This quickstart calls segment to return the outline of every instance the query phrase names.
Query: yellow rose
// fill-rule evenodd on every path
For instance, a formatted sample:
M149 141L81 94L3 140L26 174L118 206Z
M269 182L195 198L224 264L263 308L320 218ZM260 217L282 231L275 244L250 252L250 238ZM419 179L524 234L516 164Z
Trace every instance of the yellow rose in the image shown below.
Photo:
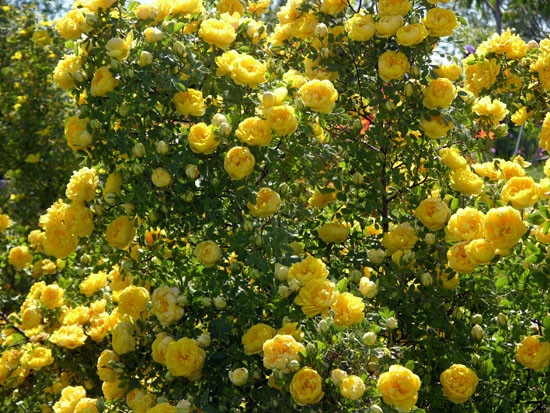
M119 355L126 354L135 350L136 342L134 335L134 328L131 322L127 321L122 321L117 324L112 331L112 347L115 352Z
M412 3L408 0L378 0L378 13L381 15L399 15L403 16L407 15L412 8Z
M234 60L238 57L242 55L234 50L230 50L221 54L223 55L215 57L215 62L218 67L216 74L218 76L225 76L231 74L233 67Z
M146 413L151 408L155 406L157 401L157 396L144 389L140 388L133 388L126 396L126 404L136 413Z
M129 51L129 47L133 39L133 35L132 38L129 38L130 41L126 43L125 39L117 38L112 38L106 43L105 47L107 51L107 55L111 57L115 58L119 60L124 60L128 55Z
M523 106L522 106L512 114L511 117L512 122L517 126L521 126L522 125L532 116L533 112L528 111L527 107Z
M451 183L450 185L452 189L465 195L480 194L483 184L483 180L477 175L472 171L470 167L465 168L452 170L450 174Z
M86 390L81 386L66 386L61 392L61 396L59 401L54 404L53 409L54 412L60 412L64 413L73 412L76 405L81 399L85 398L86 394Z
M446 78L452 81L455 81L459 79L462 73L462 69L459 65L455 64L442 64L435 68L434 67L434 71L438 77L442 78Z
M420 43L427 37L429 33L425 26L421 23L414 23L399 28L396 33L396 39L397 43L403 46L412 46L416 45Z
M338 93L329 79L321 80L314 79L301 86L298 92L303 101L305 106L317 112L324 113L329 113L333 110L336 101L338 97Z
M83 33L88 32L91 28L86 22L84 11L86 9L73 9L68 12L61 18L56 21L55 27L60 36L67 40L75 40L79 38Z
M91 133L87 131L88 119L81 119L77 116L73 116L66 119L65 122L64 131L68 146L74 151L86 149L92 142L93 137L92 137Z
M363 381L359 376L353 375L347 375L342 381L340 385L340 391L343 396L347 399L352 400L359 400L363 395L366 389L365 383Z
M485 219L485 215L480 211L472 207L468 207L464 208L459 208L450 218L446 228L445 229L447 242L468 241L483 238L483 231Z
M377 37L387 38L392 36L396 33L399 28L403 26L404 22L403 16L399 15L381 15L375 24L376 31Z
M50 309L58 308L62 306L64 302L64 289L57 284L50 284L45 287L42 291L40 296L40 300L44 305Z
M263 344L268 340L272 338L276 335L275 329L268 325L261 323L254 325L248 329L242 337L242 342L244 349L245 353L249 355L261 353L263 350Z
M206 355L203 349L199 347L196 341L185 337L168 344L165 355L165 362L169 372L174 376L182 376L193 380L200 372L203 366Z
M85 8L92 12L96 12L100 9L107 10L114 5L117 1L118 0L80 0L80 5Z
M85 344L87 337L80 325L68 325L66 326L62 326L55 330L53 334L49 336L49 341L61 347L70 349L74 349L81 346Z
M169 344L175 341L174 337L169 336L168 333L163 332L157 335L157 336L153 342L152 347L152 357L154 361L160 364L165 365L167 360L165 358L167 349Z
M101 271L97 273L92 273L82 281L79 285L79 289L81 293L90 298L94 293L103 288L108 284L107 274Z
M228 48L236 38L236 32L232 25L222 20L211 18L202 21L199 31L199 37L207 43L218 47L224 50Z
M430 84L424 90L424 94L423 105L430 109L448 108L455 98L457 94L456 88L448 78L436 78L430 82Z
M466 253L470 258L473 261L477 264L489 264L495 255L495 247L492 242L482 238L471 240L465 248Z
M400 249L405 250L409 250L413 248L415 244L418 240L418 238L415 234L414 228L408 223L403 223L398 225L394 225L390 230L390 231L384 234L382 242L383 246L387 249L390 254Z
M424 19L424 24L429 31L431 36L440 37L450 36L459 23L454 12L451 10L436 7L429 10L428 11Z
M253 155L247 147L236 146L230 149L226 154L224 160L224 168L229 175L234 180L239 180L243 179L252 173L255 165L255 159Z
M183 115L201 116L205 113L206 109L206 105L204 101L203 96L201 91L190 88L185 91L176 93L173 97L172 100L176 107L177 112Z
M438 115L436 116L431 116L427 118L423 115L420 120L420 128L428 138L437 139L446 136L449 130L451 130L455 125L451 122L443 119L442 115Z
M500 66L495 58L489 59L485 59L481 61L475 60L477 59L473 54L463 60L463 65L466 77L465 81L466 89L473 93L476 97L484 90L488 91L496 81L497 77L500 72Z
M157 14L157 9L154 5L150 4L140 4L134 8L133 11L137 19L142 20L144 20L155 19L155 18Z
M123 398L126 394L127 388L121 380L117 379L112 382L103 382L102 387L102 392L105 400L110 401L118 400Z
M62 89L67 90L72 89L75 85L75 77L82 67L83 61L81 56L72 55L68 55L63 57L58 63L54 70L53 77L56 84Z
M107 66L103 66L96 70L91 83L91 95L95 97L96 95L101 97L114 90L120 81L114 77Z
M443 393L451 402L459 404L467 401L474 394L478 382L478 378L475 372L469 368L461 364L454 364L440 374L440 381L443 388Z
M467 253L465 248L468 243L467 241L462 241L452 246L447 252L448 264L450 268L459 273L470 273L476 268L477 264Z
M398 80L404 77L404 76L410 68L410 64L405 54L400 52L388 51L380 55L378 61L378 71L379 75L383 80L387 82L391 80Z
M499 55L505 55L507 59L520 59L524 57L529 48L520 36L514 34L508 29L500 34L495 33L488 39L479 46L476 52L481 55L491 53Z
M284 373L290 373L291 371L289 365L291 361L301 361L300 352L305 353L305 347L300 343L291 335L286 335L276 334L273 338L266 340L263 344L263 363L265 368L273 370L276 369Z
M171 5L171 15L176 16L176 15L187 16L194 15L205 12L202 0L178 0L169 2Z
M320 10L320 12L330 15L335 15L339 13L345 9L347 5L346 1L344 0L322 0L322 4Z
M264 64L248 54L243 54L234 58L231 63L231 69L230 76L236 84L249 86L254 88L258 85L267 81L266 75L267 69Z
M24 246L18 246L10 249L8 260L9 263L17 268L22 269L26 268L32 264L32 255L30 252L28 247Z
M270 216L278 212L280 208L281 204L281 200L279 194L269 188L264 187L257 193L255 205L249 202L247 205L249 209L251 214L256 217L263 218Z
M373 14L366 14L362 9L360 12L355 14L345 22L345 29L347 33L349 38L355 41L367 41L371 39L376 32L376 27Z
M486 239L493 242L495 248L502 250L507 250L512 248L527 231L527 226L523 221L519 212L515 209L506 205L505 207L493 208L486 213L484 227L484 234Z
M103 197L108 200L110 194L120 195L122 186L122 178L119 172L117 171L109 174L105 182L103 192Z
M95 197L95 191L99 183L99 179L95 170L96 169L84 167L77 171L74 171L72 176L69 182L65 193L68 199L79 202L91 202Z
M486 119L494 126L498 125L500 121L504 119L508 113L508 111L506 108L506 104L497 99L491 100L490 96L484 96L484 97L477 99L472 108L475 113L483 119Z
M173 406L167 402L163 402L158 404L147 410L147 413L178 413L179 409L177 407Z
M214 267L221 258L222 253L220 248L214 241L208 240L197 243L193 253L201 263L201 264L207 268Z
M216 4L216 9L218 13L227 13L232 15L235 12L241 15L241 16L245 14L245 9L243 4L238 0L218 0Z
M269 107L265 111L265 116L267 121L271 128L277 135L286 136L295 132L298 126L298 121L296 117L294 108L287 104Z
M250 146L264 146L269 144L272 139L271 128L269 122L258 117L250 117L240 122L235 134L240 141Z
M325 279L328 275L328 271L325 264L321 260L310 255L308 255L305 259L300 262L292 264L288 272L288 280L296 279L299 283L303 285L310 280L315 279Z
M34 346L30 345L32 346L24 349L26 350L20 360L21 366L24 368L31 369L37 371L43 368L52 364L55 360L52 355L51 349L38 345L39 346Z
M333 320L334 318L334 324L339 327L349 326L360 323L364 318L365 315L364 310L365 306L363 299L347 292L340 293L337 293L335 299L331 305L331 309L334 313Z
M336 200L337 191L333 191L324 193L319 191L315 191L308 201L308 206L318 208L323 208L331 202Z
M97 361L97 370L98 376L101 381L115 381L118 376L112 365L119 362L119 356L114 351L108 350L103 350L99 357Z
M156 187L161 188L165 187L171 184L172 180L172 177L170 173L163 168L159 167L160 168L157 168L152 172L151 179L152 182Z
M148 314L147 307L150 297L149 292L143 287L139 287L135 285L129 285L121 291L118 297L118 310L120 314L130 316L133 320L142 319L146 319Z
M60 225L45 231L42 245L45 253L57 257L55 258L63 259L75 251L78 245L78 237L68 230L67 225Z
M135 234L135 230L134 226L132 222L128 216L120 216L110 223L106 230L105 235L108 244L114 248L123 249L127 247L133 239Z
M317 229L318 234L322 241L326 243L343 243L349 235L350 231L348 226L337 222L329 222L331 223L326 223Z
M502 189L501 194L501 198L505 205L506 204L511 203L514 208L521 209L532 206L538 201L539 191L539 185L530 177L511 177L506 183Z
M207 155L213 153L216 149L220 143L220 139L218 139L215 133L212 125L207 125L202 122L191 126L189 131L188 142L191 150L195 153L201 153Z
M466 168L468 164L465 158L462 156L457 148L442 148L439 152L442 162L448 167L453 170L460 170Z
M308 367L303 367L295 373L290 384L289 390L293 399L298 405L302 406L310 404L314 404L318 402L323 398L324 394L322 390L322 378L316 371Z
M306 317L310 318L320 314L327 316L330 307L333 303L336 297L336 287L334 283L324 278L314 278L304 283L295 299L295 303L300 306Z
M422 223L425 227L432 231L436 231L444 228L451 215L451 211L445 202L439 198L427 198L420 203L415 211L415 215Z
M180 320L184 314L184 309L178 305L177 300L180 294L177 287L162 286L154 290L151 299L152 304L151 307L151 313L157 317L157 318L164 327Z
M542 371L550 364L550 342L542 341L543 337L538 335L532 335L524 338L517 348L516 353L516 360L526 367L538 371Z
M4 231L12 225L12 222L8 214L0 214L0 232L2 232Z
M420 378L410 370L400 365L391 365L388 372L381 374L378 380L377 385L378 390L381 394L385 403L395 407L402 411L410 411L415 405L418 398L418 394L421 384Z

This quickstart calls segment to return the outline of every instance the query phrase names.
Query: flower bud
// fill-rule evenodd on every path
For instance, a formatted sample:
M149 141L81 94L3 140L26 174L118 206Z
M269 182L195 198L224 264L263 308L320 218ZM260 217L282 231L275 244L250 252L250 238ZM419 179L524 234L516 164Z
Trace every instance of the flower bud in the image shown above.
M261 235L257 234L255 234L254 237L254 242L255 246L260 247L262 245L263 241Z
M475 324L472 328L471 330L471 334L475 339L479 341L483 338L484 334L484 330L483 329L479 324Z
M173 46L173 47L175 51L178 55L183 56L185 55L185 48L184 44L180 41L176 41Z
M210 346L211 342L211 338L210 334L206 333L203 333L198 337L197 342L198 345L203 348Z
M187 400L185 399L181 399L176 405L177 410L178 408L178 413L190 413L193 411L193 407L191 403Z
M276 279L280 281L286 281L288 278L288 274L289 268L286 266L279 263L275 263L275 269L274 271Z
M385 103L385 107L387 111L393 111L395 108L395 103L393 101L387 100Z
M362 174L358 172L355 172L352 176L352 181L354 185L358 186L363 184L364 182L364 178Z
M319 333L324 334L329 330L329 326L327 321L325 319L321 319L318 324L317 328L319 332Z
M290 188L288 184L289 183L283 182L279 185L278 190L278 191L280 195L284 195L288 193L290 190Z
M377 405L371 405L369 413L383 413L383 412L382 408Z
M331 379L334 385L338 387L340 386L342 382L348 375L346 372L340 369L335 369L331 371Z
M420 275L420 280L422 285L426 287L431 286L433 283L433 277L427 272L425 272Z
M315 37L321 38L327 35L328 31L328 27L324 23L320 23L316 25L316 26L313 33Z
M351 281L356 283L360 281L362 277L362 273L358 270L356 269L350 270L349 277Z
M508 321L508 317L503 313L499 313L497 317L498 322L501 327L505 327L507 325Z
M211 124L218 127L222 124L224 123L228 123L226 116L220 113L217 113L212 117Z
M457 320L459 320L463 319L465 311L464 307L455 307L452 313L452 317Z
M367 298L371 299L376 295L377 289L377 288L376 284L367 277L361 277L359 284L359 289L362 295Z
M377 265L381 264L384 260L386 253L384 250L380 249L374 249L372 250L368 250L367 255L368 259L374 264Z
M252 268L251 270L250 268L249 274L250 278L255 279L259 279L261 275L260 271L257 269L256 268Z
M205 308L207 307L211 307L213 303L212 299L208 297L203 297L201 300L201 306Z
M100 128L101 127L101 123L96 119L92 119L88 124L89 125L91 129L96 130Z
M230 124L226 122L224 122L219 125L218 130L221 135L226 136L230 134L232 130L232 128Z
M126 117L129 112L130 108L128 104L124 103L123 103L119 106L118 111L118 112L122 117Z
M195 180L199 175L200 174L197 166L193 164L188 164L185 169L185 173L188 179L193 180Z
M413 84L408 83L405 85L404 92L405 96L410 97L414 94L414 89L412 85Z
M436 237L435 234L431 233L427 233L425 236L424 241L425 241L427 245L434 245L436 241Z
M132 170L135 175L139 175L143 174L144 170L144 166L140 164L135 164L137 165L134 165Z
M80 259L81 264L86 265L90 264L91 263L91 259L90 255L86 254L83 254Z
M177 297L177 303L178 305L183 307L187 305L188 303L188 299L186 295L181 295Z
M184 201L188 203L189 203L193 202L194 198L194 193L191 191L187 190L184 195Z
M146 66L151 65L153 61L153 56L150 52L146 51L142 51L138 59L138 64L143 67Z
M527 45L530 51L531 50L539 47L539 44L534 40L530 40L527 44Z
M267 91L262 94L262 102L265 107L271 107L277 104L277 96L274 92L268 91Z
M482 315L480 314L475 314L471 316L471 320L470 320L472 324L478 324L482 323L483 319Z
M386 321L386 327L391 330L393 330L397 328L398 324L398 322L396 318L394 317L389 317Z
M322 47L320 51L321 56L324 58L326 58L330 56L330 52L328 48L324 47Z
M377 337L376 333L372 332L368 332L364 334L362 338L363 341L366 345L371 346L375 344L377 339Z
M160 29L153 27L149 27L143 32L146 41L152 43L160 41L162 39L163 35L162 31Z
M169 146L166 142L161 140L156 143L156 150L158 154L167 154L169 151Z
M288 298L289 297L291 292L289 288L290 287L288 287L284 285L280 285L278 289L278 294L284 299Z
M236 386L241 386L245 385L248 379L249 375L249 373L247 369L243 367L236 369L229 372L229 378L232 383Z
M289 367L290 371L296 371L300 369L300 364L298 360L291 360L288 364L288 369Z
M145 148L143 144L138 142L138 143L135 144L132 149L132 153L135 157L139 158L142 158L145 154Z
M300 290L301 286L300 282L296 279L291 279L288 284L288 285L291 290L292 291L296 292L296 291Z
M218 296L214 298L214 306L219 309L224 309L227 305L226 299L220 296Z
M250 221L245 221L243 227L244 231L248 233L252 232L254 230L254 226L252 222Z

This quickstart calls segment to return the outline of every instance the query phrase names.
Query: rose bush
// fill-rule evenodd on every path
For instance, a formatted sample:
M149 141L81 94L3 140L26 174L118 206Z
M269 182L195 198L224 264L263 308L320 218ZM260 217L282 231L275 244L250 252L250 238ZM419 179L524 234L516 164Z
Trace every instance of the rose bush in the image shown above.
M550 319L548 312L548 176L527 178L528 164L522 159L490 159L483 136L507 133L504 125L516 104L529 108L529 123L542 124L540 145L546 147L548 95L544 67L550 48L548 38L532 49L508 33L490 38L457 70L446 63L435 69L431 57L439 38L451 35L458 22L454 12L431 1L377 1L354 6L338 1L306 2L290 1L268 16L269 2L158 1L145 5L120 1L81 0L56 26L68 49L53 77L75 98L76 108L66 113L66 144L82 152L81 164L57 199L36 221L37 230L21 229L9 215L2 219L2 290L22 293L2 314L0 379L2 411L67 411L87 408L100 411L222 411L241 410L314 411L444 411L448 410L513 411L545 407Z

